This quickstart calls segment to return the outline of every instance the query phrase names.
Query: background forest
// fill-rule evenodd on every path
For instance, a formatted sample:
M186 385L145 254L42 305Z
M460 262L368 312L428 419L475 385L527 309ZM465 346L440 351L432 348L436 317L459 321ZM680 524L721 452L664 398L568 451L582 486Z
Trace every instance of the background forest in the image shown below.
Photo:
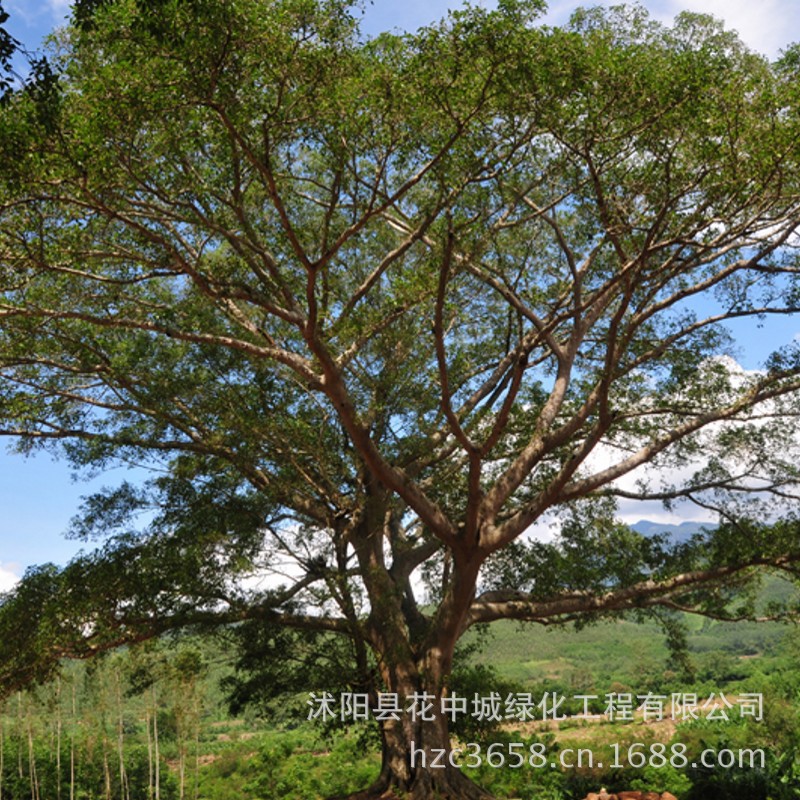
M800 734L797 727L800 710L800 633L781 624L716 622L686 615L687 637L683 651L669 646L659 625L628 619L602 623L579 630L524 627L504 622L470 639L467 663L454 680L454 691L467 696L529 692L537 699L553 693L567 698L566 721L545 723L488 723L469 718L456 735L459 741L544 743L552 756L567 748L587 748L599 757L613 743L683 743L692 756L704 749L765 749L766 769L683 769L626 766L622 769L497 769L485 765L471 777L501 797L576 800L600 788L670 791L682 800L784 800L800 797ZM59 679L9 698L2 707L0 734L0 796L5 800L153 800L267 800L289 798L308 800L352 791L373 779L381 763L373 745L376 731L366 724L338 725L307 720L309 692L325 690L324 683L309 684L308 691L275 698L270 677L250 671L232 632L221 636L192 635L120 651L99 660L67 663ZM643 721L639 712L632 722L580 720L575 695L697 693L701 703L713 695L731 700L741 693L763 694L763 720L743 718L731 711L729 720ZM774 579L762 591L762 603L785 596L788 586ZM323 662L317 679L326 680Z

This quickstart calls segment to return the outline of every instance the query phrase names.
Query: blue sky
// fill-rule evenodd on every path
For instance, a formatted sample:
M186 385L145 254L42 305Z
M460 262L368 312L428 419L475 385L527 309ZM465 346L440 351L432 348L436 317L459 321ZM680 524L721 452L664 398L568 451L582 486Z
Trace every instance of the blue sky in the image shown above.
M105 484L116 484L123 478L122 470L117 470L90 483L74 481L68 466L45 455L28 458L0 451L0 591L8 588L27 566L48 561L64 563L80 548L80 543L63 539L63 534L79 505L80 497ZM701 0L647 0L642 3L657 18L668 22L682 9L710 13L726 21L728 27L735 29L750 47L772 58L795 37L800 38L800 3L795 0ZM372 34L383 29L414 29L435 20L459 4L448 0L376 0L365 4L364 30ZM69 10L69 4L63 0L4 0L3 6L10 15L8 26L12 33L28 47L35 48L49 31L63 22ZM757 367L775 341L785 342L800 330L800 322L784 319L765 326L754 337L751 322L735 331L740 337L740 360L747 369ZM545 21L554 24L563 23L575 8L583 4L567 0L552 0Z
M745 41L755 50L773 56L794 37L800 37L800 4L795 0L688 0L644 0L642 4L656 17L667 22L683 9L712 14L726 21L729 27L736 29ZM371 32L390 28L413 29L441 17L448 9L460 5L452 0L364 0L365 14L365 29ZM69 10L68 0L4 0L3 5L11 16L9 25L18 38L29 46L34 46L55 26L63 22ZM575 8L581 5L615 5L621 0L579 3L572 0L551 0L546 21L557 24L563 22ZM492 4L490 0L473 0L474 4Z

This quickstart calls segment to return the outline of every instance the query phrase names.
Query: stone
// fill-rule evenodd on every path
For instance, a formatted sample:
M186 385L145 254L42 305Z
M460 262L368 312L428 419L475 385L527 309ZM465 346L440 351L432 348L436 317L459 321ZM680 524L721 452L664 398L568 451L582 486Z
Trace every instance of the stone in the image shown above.
M584 800L679 800L676 796L669 792L664 792L660 794L657 792L645 792L637 790L628 790L619 792L615 794L609 794L603 787L599 793L592 792L588 793Z

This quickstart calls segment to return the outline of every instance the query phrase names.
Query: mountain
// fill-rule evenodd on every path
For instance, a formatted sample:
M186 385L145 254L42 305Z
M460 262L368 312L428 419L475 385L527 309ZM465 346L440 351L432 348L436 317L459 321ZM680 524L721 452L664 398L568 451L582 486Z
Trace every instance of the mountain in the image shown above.
M660 523L647 520L640 520L630 526L633 530L646 536L653 536L659 534L667 534L673 543L681 543L686 541L694 535L705 529L712 529L717 526L713 523L707 523L692 521L685 521L679 524Z

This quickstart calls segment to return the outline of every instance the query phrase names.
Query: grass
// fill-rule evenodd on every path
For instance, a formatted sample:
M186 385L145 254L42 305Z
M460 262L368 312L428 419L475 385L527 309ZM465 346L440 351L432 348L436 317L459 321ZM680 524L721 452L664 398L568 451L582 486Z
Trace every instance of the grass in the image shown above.
M493 624L488 634L488 641L476 660L495 669L500 677L528 687L552 683L562 687L581 689L608 687L618 685L644 688L648 682L667 682L680 676L681 668L668 648L664 631L655 623L617 620L601 622L578 630L571 628L543 628L537 625L502 621ZM701 680L732 679L735 672L742 680L756 667L768 667L770 661L778 657L788 627L779 623L715 622L697 616L685 615L689 658ZM731 668L731 663L738 663L738 671Z

